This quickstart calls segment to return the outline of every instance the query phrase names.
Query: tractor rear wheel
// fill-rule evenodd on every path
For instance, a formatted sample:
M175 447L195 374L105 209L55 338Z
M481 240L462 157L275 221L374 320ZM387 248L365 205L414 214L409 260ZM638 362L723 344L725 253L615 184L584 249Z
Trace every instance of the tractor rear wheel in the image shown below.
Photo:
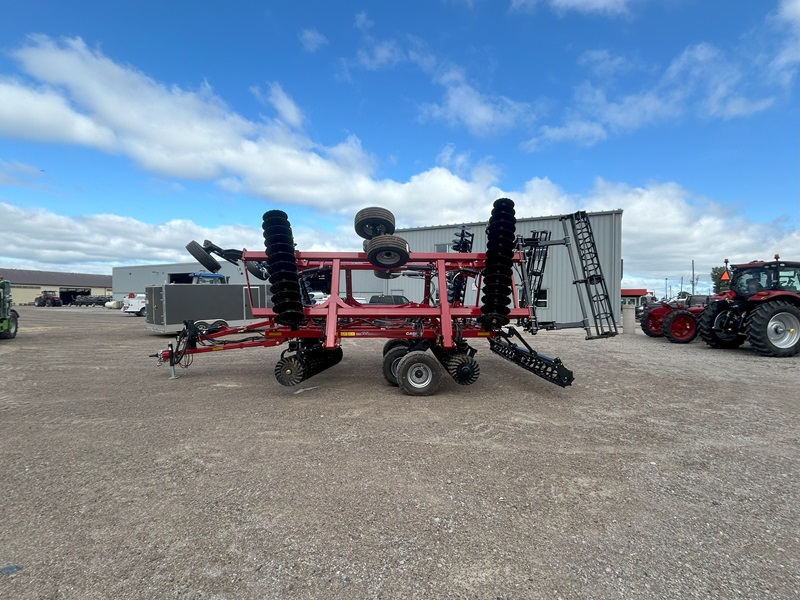
M697 337L697 324L695 318L689 311L683 310L674 310L664 320L662 326L663 335L672 343L690 343Z
M399 386L406 394L414 396L425 396L432 395L438 388L441 382L441 368L439 362L434 356L423 351L413 351L405 355L397 365L397 377Z
M744 343L746 337L735 332L725 331L722 329L722 325L729 316L730 310L728 303L724 301L716 301L706 306L698 319L698 332L700 336L706 344L713 348L730 349L737 348Z
M654 315L648 314L647 316L641 319L640 325L643 332L650 337L661 337L664 335L662 325Z
M762 304L755 308L749 317L747 331L749 340L754 349L760 354L764 356L784 357L793 356L800 351L800 308L787 302L777 300Z

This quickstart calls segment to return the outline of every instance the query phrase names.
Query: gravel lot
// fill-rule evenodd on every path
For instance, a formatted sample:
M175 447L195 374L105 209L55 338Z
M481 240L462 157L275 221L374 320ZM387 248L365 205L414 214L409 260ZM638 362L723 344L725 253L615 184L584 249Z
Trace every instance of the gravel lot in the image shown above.
M570 388L558 388L493 355L484 340L476 343L483 374L475 385L464 388L447 379L434 397L412 398L387 385L381 374L381 340L345 341L343 363L291 389L280 386L271 374L279 348L201 354L175 381L148 356L170 340L144 332L144 320L101 308L22 308L18 338L0 341L0 502L0 598L139 598L676 598L797 598L800 587L799 472L800 359L759 358L747 345L733 351L712 350L699 341L681 346L637 334L586 342L581 331L542 332L530 341L543 354L560 357L577 378Z

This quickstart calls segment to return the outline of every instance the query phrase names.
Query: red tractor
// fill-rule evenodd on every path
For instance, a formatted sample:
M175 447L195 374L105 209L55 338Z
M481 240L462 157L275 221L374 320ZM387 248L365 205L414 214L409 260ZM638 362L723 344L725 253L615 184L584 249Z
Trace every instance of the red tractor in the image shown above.
M726 260L726 273L730 280L730 289L713 297L698 319L699 335L712 348L736 348L748 340L755 351L764 356L783 357L793 356L800 352L800 262L781 261L775 254L775 260L768 262L755 261L750 263L734 265L728 269Z
M641 327L644 333L651 337L666 337L671 343L688 343L694 340L697 335L697 319L710 297L701 295L691 295L686 297L668 302L662 301L660 304L646 307L641 318Z

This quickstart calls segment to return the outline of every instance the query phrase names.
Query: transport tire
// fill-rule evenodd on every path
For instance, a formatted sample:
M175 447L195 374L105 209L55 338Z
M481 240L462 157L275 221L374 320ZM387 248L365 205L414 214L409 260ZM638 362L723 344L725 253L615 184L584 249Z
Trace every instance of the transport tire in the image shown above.
M397 371L399 363L409 352L408 346L396 346L392 348L384 355L382 367L383 376L389 385L396 387L399 385Z
M441 384L441 369L439 361L432 355L422 351L412 351L405 355L397 365L397 377L399 386L405 394L416 396L428 396L434 394Z
M210 272L215 273L221 269L220 263L204 248L196 241L192 240L186 245L186 249L195 260Z
M393 214L389 210L378 207L370 207L360 210L355 216L354 223L354 227L357 234L364 239L369 240L380 235L390 235L394 233L395 229L395 219Z
M397 338L398 339L391 339L384 343L382 354L384 356L391 350L396 347L403 346L408 349L410 343L406 340Z
M406 264L409 259L409 248L406 240L397 236L388 235L380 235L371 239L368 244L366 252L369 262L373 265L381 269L389 269L398 268Z

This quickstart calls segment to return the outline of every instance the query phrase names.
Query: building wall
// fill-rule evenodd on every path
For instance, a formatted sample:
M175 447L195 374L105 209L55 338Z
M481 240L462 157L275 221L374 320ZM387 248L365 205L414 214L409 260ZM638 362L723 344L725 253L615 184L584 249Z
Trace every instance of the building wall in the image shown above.
M194 262L188 263L179 263L117 267L112 268L112 280L113 296L115 300L122 300L131 293L144 293L147 285L161 285L169 282L171 274L208 271L198 263ZM239 283L244 284L246 280L243 269L239 266L221 260L221 273L229 278L229 283Z
M573 322L581 320L580 304L573 281L573 272L566 246L552 246L549 250L542 287L548 294L548 307L536 309L539 321L554 321L560 323ZM601 266L612 303L616 321L620 320L620 307L619 303L622 274L621 231L622 209L588 214L597 249ZM362 290L360 295L383 294L403 294L413 301L421 301L424 291L424 283L421 279L405 277L389 280L378 279L368 271L354 275L354 289ZM412 252L433 252L439 244L449 248L455 235L460 229L460 225L437 226L396 230L396 234L406 239ZM517 219L516 230L517 235L529 236L533 230L550 230L552 240L565 238L563 224L559 216ZM486 247L486 222L468 224L473 235L473 252L484 252ZM465 303L475 303L479 294L477 289L468 290ZM572 231L568 228L568 236L572 238Z

